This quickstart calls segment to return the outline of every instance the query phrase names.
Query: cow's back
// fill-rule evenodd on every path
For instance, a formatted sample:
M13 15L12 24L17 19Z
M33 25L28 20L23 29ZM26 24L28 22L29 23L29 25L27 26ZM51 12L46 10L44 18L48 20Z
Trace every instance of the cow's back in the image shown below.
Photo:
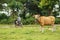
M55 17L53 16L49 16L49 17L53 23L55 21Z
M40 16L42 17L38 17L40 18L38 19L40 23L40 24L44 25L45 24L51 24L55 22L55 17L54 16L50 16L46 17L47 16Z

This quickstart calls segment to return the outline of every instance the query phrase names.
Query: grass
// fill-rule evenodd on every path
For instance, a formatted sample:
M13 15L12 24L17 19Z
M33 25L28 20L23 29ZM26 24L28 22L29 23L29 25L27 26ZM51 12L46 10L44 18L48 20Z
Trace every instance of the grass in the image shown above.
M45 32L43 33L40 32L40 28L39 25L24 25L23 28L16 28L12 26L14 25L0 25L0 40L60 40L60 26L55 27L57 28L55 32L51 32L51 30L45 29ZM6 28L5 29L5 27L6 27ZM47 27L46 26L46 28L47 28Z

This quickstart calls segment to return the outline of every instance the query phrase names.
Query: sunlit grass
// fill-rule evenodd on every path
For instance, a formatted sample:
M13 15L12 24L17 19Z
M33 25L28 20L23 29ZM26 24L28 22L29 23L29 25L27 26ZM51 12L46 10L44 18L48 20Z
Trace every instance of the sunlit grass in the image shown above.
M39 25L24 25L23 28L18 28L12 27L15 25L0 25L0 40L60 40L60 27L58 25L56 31L54 32L50 31L52 30L45 29L45 32L43 33L40 32L40 28ZM6 28L5 29L5 27L6 27Z

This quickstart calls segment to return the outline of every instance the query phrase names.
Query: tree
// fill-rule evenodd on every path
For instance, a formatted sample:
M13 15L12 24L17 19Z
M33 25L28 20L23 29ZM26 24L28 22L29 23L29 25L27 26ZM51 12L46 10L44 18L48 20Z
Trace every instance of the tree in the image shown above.
M51 15L51 13L55 4L56 4L60 1L58 0L41 0L38 6L39 7L42 9L42 13L46 13L43 15L48 14L46 15Z
M40 8L38 6L39 0L30 0L26 2L26 6L25 7L32 13L39 13Z
M8 4L8 5L12 10L12 15L14 19L15 17L16 15L17 17L19 10L23 8L23 4L22 3L15 0L11 0L13 1Z

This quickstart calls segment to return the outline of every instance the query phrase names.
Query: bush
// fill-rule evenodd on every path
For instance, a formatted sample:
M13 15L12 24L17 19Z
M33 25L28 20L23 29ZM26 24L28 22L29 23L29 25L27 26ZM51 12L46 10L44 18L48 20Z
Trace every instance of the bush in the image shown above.
M12 16L8 17L8 18L4 16L0 16L1 18L0 23L3 24L10 24L14 23L14 22L16 18L15 16L14 20ZM31 16L27 17L24 19L23 17L21 22L25 25L32 24L37 24L39 23L34 21L36 20ZM60 18L56 18L55 24L60 24Z
M25 24L34 24L35 23L34 20L36 20L32 17L28 17L30 18L22 19L22 23Z
M60 18L56 18L55 24L60 24Z
M7 23L7 19L4 19L0 21L1 24L6 24Z

